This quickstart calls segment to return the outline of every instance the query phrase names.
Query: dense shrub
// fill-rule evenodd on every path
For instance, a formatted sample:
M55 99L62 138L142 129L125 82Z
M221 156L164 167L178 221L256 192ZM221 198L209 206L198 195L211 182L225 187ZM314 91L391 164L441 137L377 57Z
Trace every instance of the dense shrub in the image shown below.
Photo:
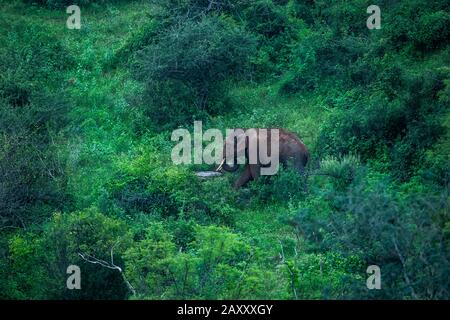
M307 179L306 175L299 172L291 166L284 168L281 164L279 170L276 175L270 176L260 176L257 181L249 184L249 189L248 194L242 194L243 197L248 196L253 203L268 203L282 201L287 201L293 199L300 199L304 196L307 189Z
M448 4L444 1L433 1L418 0L409 2L399 2L392 7L391 14L384 16L385 26L384 30L382 31L383 37L388 48L398 51L405 51L412 54L432 52L436 49L444 47L448 44L449 34L449 23Z
M290 297L293 299L344 299L348 298L348 287L354 283L364 283L364 276L361 271L362 269L362 261L356 256L347 256L331 251L325 254L321 253L318 254L314 253L295 255L284 262L284 272L289 280L289 288L286 289L291 293Z
M137 28L132 33L110 59L105 65L104 69L121 66L127 65L132 59L136 53L152 43L152 42L157 35L160 30L165 25L160 21L152 18L149 22Z
M27 28L17 22L5 28L6 32L0 36L0 41L4 44L0 49L0 157L0 207L1 225L10 227L25 226L32 221L37 221L49 214L47 210L53 207L61 208L65 205L63 187L65 183L64 170L64 152L61 146L64 141L61 132L67 122L66 116L68 103L64 93L64 85L61 85L62 77L61 72L68 69L71 61L68 52L57 39L38 26Z
M157 39L139 53L134 69L137 77L145 83L146 89L143 99L147 113L158 125L173 125L188 121L193 117L201 117L206 113L214 114L220 112L214 104L214 99L219 99L224 94L223 81L227 79L238 79L246 76L248 72L248 60L255 50L255 39L231 21L217 16L206 17L199 21L188 21L172 27L158 35Z
M346 109L336 108L330 121L323 127L319 142L324 153L336 155L342 153L354 152L359 154L366 160L375 156L382 161L387 156L394 175L403 180L411 176L413 169L420 165L425 151L444 133L442 117L445 111L444 105L438 98L439 92L444 89L445 74L427 71L419 75L404 74L397 78L402 86L390 86L389 81L382 72L379 85L383 91L373 96L363 96L357 90L355 95L350 95L343 104Z
M348 256L355 255L363 257L366 266L375 264L381 267L383 290L365 290L365 283L361 281L350 286L347 298L354 297L362 298L362 296L393 299L409 297L416 299L444 299L449 296L448 287L449 253L447 249L449 244L448 230L449 210L445 194L432 195L419 190L409 189L405 193L391 185L375 181L367 183L359 181L348 193L337 193L329 195L332 205L332 213L325 215L312 215L303 209L294 220L299 229L305 231L301 234L317 244L318 250L334 250ZM366 176L364 180L371 180Z
M55 213L49 222L44 225L42 232L29 232L16 235L9 240L8 259L8 268L2 271L2 278L9 278L8 285L2 293L5 298L14 299L115 299L124 298L129 292L118 271L102 267L100 264L93 264L81 259L80 254L105 261L111 261L111 249L113 251L116 264L123 267L120 256L129 243L129 238L126 227L123 222L106 217L95 210L86 210L86 211L67 214ZM69 290L66 286L68 265L78 265L81 270L81 280L82 290Z
M313 6L316 19L330 27L332 29L335 36L346 35L352 35L354 36L367 34L368 32L366 25L366 21L369 15L366 12L367 7L371 4L364 0L354 0L350 2L343 0L337 0L339 1L327 2L315 2ZM387 5L384 6L380 3L376 3L384 9L387 11Z
M203 181L193 174L192 167L173 164L170 158L170 153L172 145L161 138L166 138L162 136L149 138L146 143L147 146L140 155L131 161L122 164L111 180L105 185L106 193L106 198L101 201L106 204L103 207L105 211L117 212L116 208L121 212L129 216L134 216L143 213L156 219L190 219L199 223L212 223L233 225L236 210L233 205L236 196L226 179L220 178Z
M251 8L244 11L246 22L247 20L247 27L254 32L263 35L267 41L276 36L288 31L289 26L288 17L282 9L269 0L259 0L254 3Z
M126 252L125 256L127 276L137 291L139 298L156 299L170 299L182 297L193 299L238 299L243 296L257 298L268 294L263 291L273 285L274 276L273 272L264 271L256 267L255 263L259 258L257 253L238 235L225 228L213 226L203 227L195 226L195 238L185 247L176 247L172 237L162 224L154 223L148 227L145 238L140 241Z
M301 32L301 28L305 25L301 22L290 18L288 6L269 0L260 0L254 2L252 6L242 11L242 17L239 18L244 21L246 28L254 33L258 36L258 47L257 56L252 59L252 65L254 69L255 79L260 82L271 76L278 77L284 72L288 64L289 58L292 52L291 48L298 40L298 36Z
M448 202L449 147L450 61L448 0L379 0L382 29L366 29L368 1L256 0L170 0L132 1L79 0L85 22L81 30L68 32L61 17L64 7L74 3L63 0L2 1L0 47L0 277L0 299L349 299L449 299L449 213ZM285 127L301 134L313 157L304 176L287 166L271 177L262 177L235 191L231 186L239 173L201 180L193 172L213 169L207 165L174 165L171 161L170 129L180 126L190 128L194 119L203 119L207 127ZM367 290L367 266L374 264L381 266L382 290ZM81 267L82 290L67 290L67 266L73 264Z
M320 163L320 170L316 174L327 176L332 178L332 181L336 190L342 190L346 188L349 184L353 182L357 172L356 172L360 164L360 161L358 157L350 154L350 155L343 156L338 158L333 156L325 157Z
M315 90L321 83L321 86L336 86L340 87L348 85L351 78L352 68L356 68L357 64L361 64L360 60L367 49L364 38L352 36L348 36L343 38L336 38L332 29L327 26L313 32L309 31L292 47L291 60L289 65L290 69L285 75L281 85L281 93L291 93Z
M168 176L164 177L150 178L144 183L139 179L133 180L115 190L111 189L112 193L108 199L109 201L113 200L119 208L127 214L145 213L157 218L176 218L191 219L203 223L209 223L214 222L232 225L234 220L235 210L229 203L234 196L229 187L229 182L222 179L200 183L195 176L186 176L178 178L175 185L171 185L164 181Z

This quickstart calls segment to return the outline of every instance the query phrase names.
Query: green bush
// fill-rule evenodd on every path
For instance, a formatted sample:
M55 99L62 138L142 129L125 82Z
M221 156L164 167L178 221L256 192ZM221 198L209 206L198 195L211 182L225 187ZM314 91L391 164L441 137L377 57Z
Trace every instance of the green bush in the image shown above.
M106 217L95 210L86 210L86 211L67 214L55 213L49 222L44 225L42 232L29 232L15 235L9 241L8 260L8 268L2 272L5 278L9 279L7 291L1 293L10 299L123 299L129 292L118 271L102 267L100 264L91 264L82 259L79 254L87 255L106 261L110 261L111 249L114 248L115 262L122 267L121 254L128 244L130 239L125 224L115 219ZM82 290L69 290L66 286L66 281L68 276L66 271L69 265L78 265L81 270L81 280Z
M292 51L292 47L298 42L298 35L301 33L304 23L290 18L289 10L286 5L281 5L270 0L260 0L254 2L251 7L245 9L242 13L246 28L254 33L258 36L258 46L257 57L252 59L252 65L254 69L255 79L258 81L263 81L270 77L278 77L285 72Z
M54 208L62 209L68 205L64 192L65 178L65 153L63 148L64 138L61 131L66 127L68 102L65 93L62 72L69 69L71 62L70 55L61 43L55 37L40 26L34 25L26 27L20 20L4 27L5 32L0 37L0 41L4 44L0 49L0 191L0 207L1 225L11 227L19 226L24 227L29 223L40 221L48 215L48 210Z
M145 106L147 114L159 125L176 125L190 120L194 117L204 117L205 113L216 114L221 111L214 104L215 100L220 100L224 92L223 84L224 80L242 78L248 76L248 59L255 51L255 39L241 28L237 26L229 19L215 16L203 18L199 21L187 21L160 33L154 42L139 52L134 68L135 76L145 83L146 89L142 102Z
M132 59L136 53L152 43L153 39L157 34L160 28L162 27L158 20L153 19L144 25L137 28L115 52L114 54L106 64L105 63L104 69L121 66L127 65Z
M84 23L81 30L71 31L64 27L64 7L75 3L62 0L2 1L0 52L0 299L389 299L449 299L449 216L448 199L449 147L450 62L448 1L410 0L379 0L382 29L370 30L366 27L368 1L256 0L177 0L125 1L79 0ZM257 127L284 127L302 134L313 158L304 177L289 166L270 177L261 177L236 191L231 186L238 173L202 180L193 172L212 169L209 165L175 166L171 161L170 130L179 126L191 128L192 121L203 119L208 128ZM381 267L382 290L366 290L367 266L375 264ZM73 263L81 267L82 290L68 290L66 268ZM113 259L117 268L104 267Z
M143 152L132 161L122 164L109 182L105 184L106 198L102 200L105 211L118 212L113 207L128 216L135 216L141 213L157 218L170 219L190 219L199 223L212 223L232 225L236 209L231 205L234 201L236 195L230 186L228 181L222 177L203 181L193 174L192 167L172 164L170 157L172 144L167 142L165 134L158 137L152 137L145 141L147 146Z
M448 295L448 269L449 253L447 249L450 240L448 232L449 211L446 195L442 193L434 194L410 184L410 189L399 190L396 186L377 180L373 181L366 176L355 184L349 192L332 194L328 196L332 204L332 212L325 215L308 214L308 210L301 210L293 222L304 235L318 246L313 250L324 251L333 250L341 253L345 256L361 256L365 266L375 264L381 267L383 290L366 290L364 280L350 285L345 297L396 299L410 298L419 299L445 299ZM365 271L363 266L361 274Z
M360 37L350 36L342 38L338 38L333 34L333 30L327 26L323 26L318 30L313 32L309 31L293 46L291 56L290 69L285 75L280 87L281 93L293 93L305 91L310 91L318 88L319 84L324 87L332 86L347 87L350 83L353 69L362 63L361 59L366 49L367 44L365 39Z
M335 36L348 35L356 36L365 35L369 32L366 26L366 20L369 16L366 12L367 7L371 4L366 0L354 0L352 1L339 0L331 2L315 2L313 5L315 16L315 18L328 26L332 29ZM382 11L385 7L387 12L388 4L384 5L380 3L376 3L382 8Z
M371 96L364 96L357 90L342 102L342 108L337 108L333 111L333 115L323 127L319 139L320 150L325 154L337 155L351 152L361 154L363 161L372 158L384 160L387 153L391 168L395 176L402 180L408 179L415 168L420 167L425 151L444 134L442 118L445 111L444 105L438 98L439 94L444 88L445 73L426 71L418 75L403 74L400 79L401 86L390 86L385 72L380 75L379 88L378 92Z
M297 299L344 299L348 298L348 288L355 283L364 283L364 277L361 259L356 256L351 256L347 257L331 251L325 254L319 253L300 254L288 259L285 263L283 270L290 283L288 290L292 293L290 298Z
M276 36L278 36L288 31L289 26L288 17L282 9L282 8L276 5L270 0L257 0L251 7L244 11L245 18L247 23L247 27L254 32L263 35L268 40Z
M289 164L285 169L281 164L277 175L269 176L260 176L257 181L249 183L248 189L249 188L248 192L244 192L240 197L252 197L248 199L256 204L258 203L263 204L268 203L285 202L294 199L299 199L303 198L307 189L307 178L305 173L305 175L299 172Z
M232 225L234 220L235 210L228 202L234 198L229 186L229 182L222 179L213 181L208 181L200 183L197 177L191 175L179 178L175 185L170 185L164 180L168 177L150 178L144 183L142 179L138 178L127 183L122 182L120 186L114 186L115 189L110 189L110 196L107 201L114 201L119 208L129 215L134 215L138 213L144 213L157 218L176 218L191 219L198 222L207 223L214 222Z
M435 1L416 0L409 2L399 2L392 6L391 14L384 16L385 25L382 29L383 37L388 48L397 51L403 51L412 54L431 52L435 50L446 46L449 33L448 20L449 22L448 6L445 2Z
M358 168L360 164L360 160L359 157L350 154L338 158L333 156L325 157L320 163L320 169L318 174L326 176L331 177L336 190L342 190L352 183L355 177Z
M259 297L267 295L264 291L273 279L273 273L261 271L254 263L259 259L257 253L253 252L250 246L238 235L223 227L209 226L195 226L195 238L185 247L176 247L172 237L161 223L153 223L148 228L145 238L140 241L126 252L125 256L127 277L136 289L138 298L155 299L239 299L244 295L248 297Z
M424 15L420 17L419 22L415 29L415 31L411 33L411 37L416 48L420 51L431 51L440 48L440 47L448 45L448 40L450 37L450 13L443 11L439 11Z

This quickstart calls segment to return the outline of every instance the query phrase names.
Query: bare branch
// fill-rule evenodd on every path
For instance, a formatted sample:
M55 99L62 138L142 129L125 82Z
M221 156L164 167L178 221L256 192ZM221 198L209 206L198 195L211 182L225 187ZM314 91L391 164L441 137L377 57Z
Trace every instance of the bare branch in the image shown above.
M134 288L131 284L126 278L124 274L122 269L118 266L114 264L114 250L115 246L119 243L119 239L111 248L110 252L110 256L111 262L108 262L101 259L99 259L89 254L79 252L78 255L85 261L89 263L96 264L98 264L103 267L110 269L119 271L124 281L128 288L132 293L135 296L136 292Z

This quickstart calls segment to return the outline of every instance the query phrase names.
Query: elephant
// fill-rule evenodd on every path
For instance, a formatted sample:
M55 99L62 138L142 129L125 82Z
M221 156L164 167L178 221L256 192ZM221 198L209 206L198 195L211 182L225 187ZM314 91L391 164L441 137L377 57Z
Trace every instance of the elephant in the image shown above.
M279 162L285 167L290 159L295 167L302 175L310 156L309 151L303 142L299 139L297 135L282 128L267 128L264 135L260 129L254 129L251 134L249 130L245 130L240 127L229 132L224 142L223 149L222 160L216 171L234 172L239 168L239 164L245 164L244 170L234 184L234 188L238 189L245 185L252 180L256 180L261 174L261 169L266 167L271 164L267 164L267 159L261 159L260 155L258 152L256 161L249 162L249 147L253 141L258 143L258 148L260 148L260 143L267 145L267 154L271 154L271 146L277 135L273 130L278 130L278 157L277 166ZM274 140L271 140L273 135ZM237 160L241 157L240 161ZM272 143L267 142L272 141Z

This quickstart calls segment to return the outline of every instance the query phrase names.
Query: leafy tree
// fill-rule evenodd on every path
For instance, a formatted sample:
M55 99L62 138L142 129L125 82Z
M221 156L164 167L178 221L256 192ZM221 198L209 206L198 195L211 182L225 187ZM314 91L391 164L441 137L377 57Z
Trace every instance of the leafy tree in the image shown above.
M186 121L194 117L204 117L206 113L215 114L221 111L218 106L214 104L215 99L220 99L225 92L223 87L225 80L241 78L248 74L248 59L254 52L256 43L254 38L240 27L234 24L232 20L221 17L205 17L198 21L186 20L160 33L154 42L142 50L139 54L134 68L136 76L143 81L146 87L142 103L146 104L146 112L156 124L172 126Z
M304 231L304 235L317 245L315 250L326 251L331 249L347 256L361 256L366 266L373 264L380 266L382 273L383 289L376 292L365 290L365 282L348 283L347 297L364 297L395 299L408 297L415 299L443 299L448 296L448 241L448 205L445 194L432 194L410 189L405 193L383 183L374 181L372 186L361 181L350 187L349 192L331 194L332 212L318 216L308 214L308 210L302 210L293 221L293 225ZM362 267L360 274L364 272Z
M100 264L94 264L88 261L110 261L111 255L115 255L115 263L121 264L121 253L129 244L129 238L126 227L123 222L109 218L93 210L63 215L59 213L54 214L50 222L45 225L41 233L33 232L23 232L12 237L9 242L8 259L8 268L2 272L8 280L8 286L5 294L7 298L22 299L110 299L124 298L130 293L120 273L116 270L105 268ZM81 282L82 290L69 290L66 286L66 281L68 276L66 272L69 265L78 265L81 270ZM88 258L83 260L82 256Z
M442 117L445 113L444 105L438 97L440 92L444 89L444 81L446 77L444 73L426 71L419 76L407 74L400 78L402 82L402 87L397 89L390 100L386 98L394 88L385 83L386 80L380 81L379 85L387 88L370 96L364 96L358 90L350 91L356 95L349 95L344 102L342 108L335 109L334 114L330 121L323 126L319 142L323 153L339 154L351 152L359 154L366 160L377 155L381 160L387 153L393 174L402 180L406 180L411 176L414 169L420 166L426 150L444 133ZM380 76L384 79L391 73L387 71Z
M127 276L134 285L140 298L161 299L221 299L240 298L244 292L254 297L263 296L264 287L270 284L264 280L263 273L254 263L258 258L249 245L244 242L239 236L224 228L212 226L195 228L195 239L185 247L177 248L172 237L161 223L153 223L148 228L145 238L140 241L126 252L125 256ZM273 275L266 272L266 276L273 277ZM258 286L260 291L254 291Z

